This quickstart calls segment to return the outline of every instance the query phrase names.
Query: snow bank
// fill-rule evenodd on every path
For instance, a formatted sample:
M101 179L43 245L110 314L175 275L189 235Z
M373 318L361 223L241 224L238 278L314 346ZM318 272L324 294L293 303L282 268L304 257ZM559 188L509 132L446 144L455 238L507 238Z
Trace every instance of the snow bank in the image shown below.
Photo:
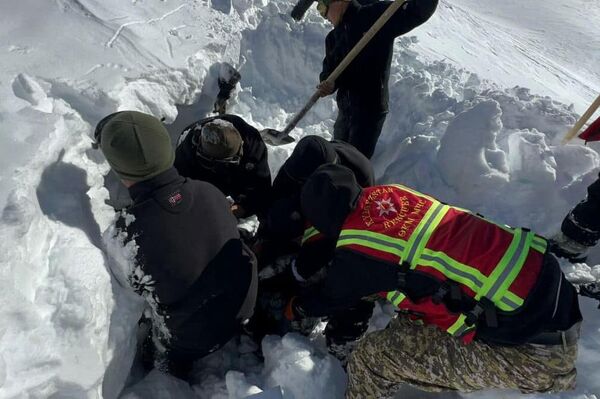
M134 350L131 338L141 304L113 284L105 266L108 259L100 232L106 228L113 212L103 202L108 193L102 189L102 176L107 170L106 165L96 163L86 156L91 140L86 136L71 133L89 130L89 125L63 101L48 96L38 81L26 75L18 75L13 84L16 93L31 103L28 113L35 118L46 118L46 137L39 141L39 147L26 168L17 169L13 178L15 187L9 196L2 212L0 255L1 307L2 331L0 338L3 382L0 386L0 395L4 397L18 396L24 393L31 397L48 397L55 395L66 397L116 397L124 383L129 366L119 361L128 352L130 359Z
M472 73L457 69L444 62L423 63L412 50L415 45L411 39L403 39L396 45L399 55L396 59L390 92L392 97L390 111L374 160L379 180L383 182L401 182L434 195L448 202L471 209L504 223L531 227L543 234L552 234L569 208L585 196L585 189L596 177L600 159L594 150L578 145L560 146L560 139L577 118L572 108L545 97L533 94L527 89L518 87L502 90Z
M443 59L456 67L464 68L504 87L523 86L568 104L572 103L581 114L600 92L600 70L598 66L600 59L600 40L595 25L588 22L600 19L600 3L584 0L572 0L568 2L557 0L507 0L500 2L493 0L441 0L436 17L431 20L419 35L421 43L418 47L419 52L435 59Z
M268 337L263 340L263 352L265 356L265 365L266 381L269 386L280 386L285 387L285 398L309 398L314 397L333 398L343 398L345 390L346 380L345 374L339 363L326 353L319 353L306 338L291 333L282 338L276 337Z
M240 68L243 81L232 111L259 127L281 128L314 90L323 54L323 38L329 28L312 9L301 25L289 18L292 1L245 0L183 1L136 0L132 1L63 0L42 3L32 0L0 2L3 67L0 74L0 288L0 397L115 398L127 384L123 398L238 398L280 388L285 398L342 397L346 378L338 363L324 353L321 343L294 335L267 338L263 343L264 360L257 357L255 346L244 337L198 363L192 386L155 371L143 377L135 367L130 382L125 382L134 357L136 324L143 304L119 283L121 270L131 267L132 246L123 246L109 228L115 216L103 181L109 169L99 153L90 149L94 123L110 112L131 108L165 118L175 138L182 127L209 113L217 90L216 79L224 61ZM600 163L597 152L578 145L559 147L558 141L590 95L589 70L571 71L572 64L551 69L552 76L538 73L545 60L538 43L519 44L522 50L503 52L494 44L507 38L505 26L486 28L466 4L471 0L459 0L455 5L443 1L440 13L416 33L421 41L408 37L398 42L392 71L390 112L374 162L381 182L401 182L508 223L531 226L546 234L556 229L564 212L584 195L586 185L592 181ZM579 361L579 390L556 397L592 399L600 387L594 376L599 366L600 326L592 301L584 301L585 325ZM294 132L296 137L314 133L328 138L335 118L335 105L330 98L320 101ZM598 279L598 266L577 265L568 270L570 277L584 281ZM294 147L290 145L269 149L271 169L275 172ZM524 88L505 89L483 80L471 71L491 79L500 70L499 84L534 83L536 95ZM575 82L566 99L576 104L571 108L544 96L566 87L562 82ZM376 313L372 324L381 329L389 318L389 306ZM513 393L488 393L489 397L520 397Z

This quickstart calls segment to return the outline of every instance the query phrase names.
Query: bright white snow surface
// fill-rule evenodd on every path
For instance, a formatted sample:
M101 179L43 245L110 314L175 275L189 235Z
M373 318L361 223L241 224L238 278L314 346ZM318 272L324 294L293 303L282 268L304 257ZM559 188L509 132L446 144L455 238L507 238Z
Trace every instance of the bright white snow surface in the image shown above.
M280 128L310 95L316 84L328 26L312 9L300 25L289 18L290 0L131 0L7 0L0 2L0 54L0 210L0 398L12 398L242 398L280 385L286 398L342 398L347 378L337 361L326 355L321 342L296 335L266 338L262 344L265 361L257 359L254 345L246 340L236 341L197 364L197 379L192 386L155 371L141 380L136 369L126 383L134 355L136 322L142 310L142 303L106 271L110 263L130 265L132 250L102 236L115 217L102 179L109 169L98 152L91 149L93 126L107 113L130 108L166 118L173 132L210 112L222 61L238 66L243 76L233 111L257 126ZM585 187L594 180L600 161L597 151L580 144L559 146L560 138L600 90L600 40L597 32L600 4L595 0L503 0L443 0L432 21L397 42L390 86L391 108L374 160L380 182L401 182L509 224L530 226L547 235L556 230L565 212L585 195ZM575 392L539 397L596 398L600 390L600 315L591 301L582 301L585 320L580 348L578 388ZM316 134L329 137L335 115L334 101L322 100L301 123L294 135ZM596 255L589 265L567 266L570 277L584 282L600 278ZM293 147L270 148L273 172L277 169ZM487 392L464 397L522 397L515 392ZM397 397L461 397L455 394L428 395L408 390Z

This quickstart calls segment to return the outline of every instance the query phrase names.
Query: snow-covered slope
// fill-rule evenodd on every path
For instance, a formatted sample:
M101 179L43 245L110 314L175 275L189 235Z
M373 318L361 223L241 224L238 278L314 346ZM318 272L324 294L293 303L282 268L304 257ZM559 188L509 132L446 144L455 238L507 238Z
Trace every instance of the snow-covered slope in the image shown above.
M135 329L142 305L107 272L109 262L128 262L128 252L114 249L115 242L101 238L114 217L102 179L109 167L90 145L93 126L103 115L121 108L148 112L181 126L208 113L216 92L216 74L222 61L241 67L242 85L233 111L260 127L280 127L305 102L316 84L328 27L312 9L300 25L289 18L292 2L261 0L57 0L46 3L32 0L6 0L0 3L0 50L3 61L0 70L0 384L0 398L115 398L124 386L135 351ZM399 181L508 223L531 226L546 234L556 229L565 211L585 194L585 188L594 178L600 162L597 152L580 145L558 146L560 137L599 90L600 43L592 21L600 16L600 4L594 0L573 0L564 5L555 0L504 1L442 0L438 13L411 37L398 40L391 81L391 110L374 161L381 182ZM341 397L346 379L340 367L317 343L291 335L263 341L264 363L257 358L249 341L236 342L198 364L197 383L191 386L156 372L125 389L126 398L239 398L279 384L290 398ZM583 301L586 322L580 349L578 391L558 396L566 398L593 398L600 390L600 382L595 377L600 365L600 317L591 302ZM329 136L336 108L331 98L321 101L293 133ZM270 149L271 168L275 171L291 150L291 146ZM515 393L488 393L489 397L520 397ZM600 277L600 268L586 270L589 279ZM587 267L581 264L574 274L582 277ZM405 393L403 397L423 397L421 393Z
M483 0L444 1L439 9L438 16L427 28L427 34L420 35L422 52L428 53L476 73L481 77L506 87L519 86L528 87L538 94L547 95L567 104L574 104L576 111L583 112L600 90L600 37L594 22L600 20L600 9L596 0L572 0L568 1L548 0L507 0L503 1Z

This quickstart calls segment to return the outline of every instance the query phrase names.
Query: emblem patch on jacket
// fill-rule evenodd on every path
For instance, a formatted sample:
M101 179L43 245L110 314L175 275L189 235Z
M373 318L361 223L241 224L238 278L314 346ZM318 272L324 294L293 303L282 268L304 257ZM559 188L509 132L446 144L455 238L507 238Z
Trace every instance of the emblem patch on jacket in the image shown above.
M178 191L177 192L170 194L169 198L168 199L169 204L173 207L178 205L183 199L183 195Z
M400 193L395 189L391 187L380 187L371 191L365 201L361 215L362 222L367 228L375 224L379 226L377 232L382 233L393 230L399 238L404 238L409 236L425 213L428 208L426 200L413 196L406 195L406 193Z

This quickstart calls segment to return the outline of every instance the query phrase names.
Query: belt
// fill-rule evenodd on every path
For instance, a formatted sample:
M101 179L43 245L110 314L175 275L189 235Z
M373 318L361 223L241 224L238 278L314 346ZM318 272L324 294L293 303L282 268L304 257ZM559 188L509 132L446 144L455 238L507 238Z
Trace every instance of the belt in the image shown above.
M528 343L532 344L547 345L558 345L569 346L574 344L579 340L580 323L575 323L572 327L565 331L545 332L539 334L531 338Z

